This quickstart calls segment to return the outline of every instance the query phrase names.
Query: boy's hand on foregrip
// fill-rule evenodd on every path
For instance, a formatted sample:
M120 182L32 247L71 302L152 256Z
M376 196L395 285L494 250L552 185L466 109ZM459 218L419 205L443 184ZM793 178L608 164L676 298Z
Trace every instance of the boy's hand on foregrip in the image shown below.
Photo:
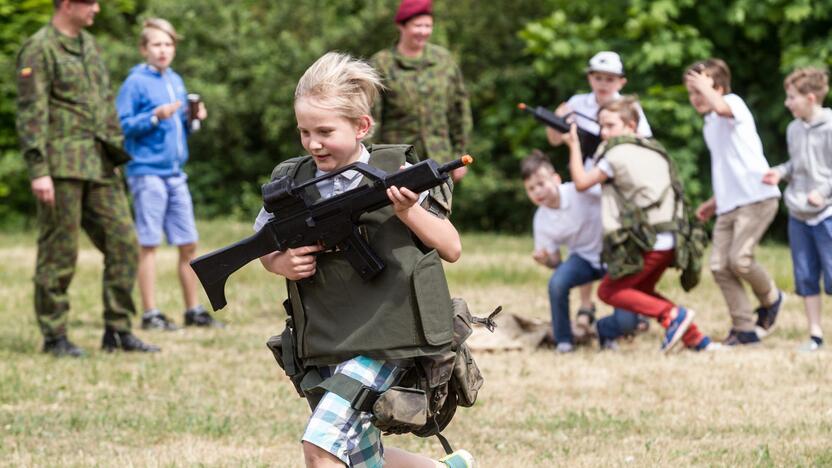
M419 196L407 188L405 187L400 188L395 186L392 186L387 189L387 194L392 203L394 210L397 215L405 212L414 206L418 202Z
M572 110L568 105L566 102L563 102L555 109L554 114L560 117L562 117L567 114L571 112L572 112Z
M317 245L288 249L282 252L275 252L266 256L264 264L269 271L283 276L293 281L311 277L316 273L316 258L315 254L322 251L322 247Z

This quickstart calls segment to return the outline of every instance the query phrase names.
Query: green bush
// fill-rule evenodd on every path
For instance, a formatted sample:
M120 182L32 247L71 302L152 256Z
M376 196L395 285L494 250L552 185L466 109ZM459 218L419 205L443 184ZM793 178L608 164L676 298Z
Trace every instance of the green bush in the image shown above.
M830 64L832 1L774 0L768 2L700 0L614 0L607 2L575 2L563 0L490 1L461 0L435 3L436 24L433 41L451 49L461 65L471 97L476 131L469 150L477 160L455 194L455 223L466 230L528 231L532 209L518 179L518 162L534 147L550 153L559 171L566 172L565 149L548 147L542 127L515 109L518 101L553 107L575 93L588 91L583 69L589 56L605 48L622 53L630 80L624 91L638 94L657 137L669 148L692 199L698 201L710 196L710 164L701 134L702 121L689 104L680 76L687 64L713 54L727 60L734 72L734 88L754 112L770 163L786 160L784 130L790 118L783 106L782 77L796 65ZM278 162L302 153L295 127L292 99L295 83L307 66L327 50L343 50L364 58L393 44L398 35L391 19L398 2L390 0L297 1L293 2L196 0L123 0L104 3L93 30L106 53L115 86L125 77L130 67L141 60L136 43L142 19L156 15L169 19L183 36L174 65L191 91L202 94L210 112L203 131L192 138L188 170L198 216L210 217L229 214L251 220L259 205L259 186ZM0 224L19 223L33 207L14 133L14 76L6 72L0 82ZM11 71L20 42L47 20L51 12L50 0L0 1L0 66ZM785 223L780 217L774 230L782 234Z

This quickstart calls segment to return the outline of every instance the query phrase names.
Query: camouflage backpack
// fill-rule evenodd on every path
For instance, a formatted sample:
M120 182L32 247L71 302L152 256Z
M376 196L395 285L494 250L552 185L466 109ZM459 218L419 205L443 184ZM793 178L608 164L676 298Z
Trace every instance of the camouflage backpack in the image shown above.
M651 249L656 240L656 235L661 232L673 232L675 236L675 256L673 266L681 270L680 283L685 291L690 291L698 284L701 274L703 256L709 240L707 232L701 222L691 214L684 196L684 188L676 173L675 166L663 146L656 141L630 136L613 138L607 145L605 152L617 144L634 144L647 148L661 155L668 163L670 170L670 185L654 203L641 208L631 200L626 198L614 187L616 200L620 213L621 228L605 235L603 241L602 260L606 263L610 276L615 279L641 271L643 267L643 253ZM653 225L649 223L646 213L661 204L672 191L675 201L674 216L671 221Z

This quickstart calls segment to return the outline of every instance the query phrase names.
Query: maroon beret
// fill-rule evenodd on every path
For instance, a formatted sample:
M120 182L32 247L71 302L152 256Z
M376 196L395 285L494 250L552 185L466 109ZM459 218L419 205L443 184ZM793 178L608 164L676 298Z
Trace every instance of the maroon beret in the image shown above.
M432 0L402 0L395 16L395 22L401 24L405 23L412 18L421 15L432 15Z

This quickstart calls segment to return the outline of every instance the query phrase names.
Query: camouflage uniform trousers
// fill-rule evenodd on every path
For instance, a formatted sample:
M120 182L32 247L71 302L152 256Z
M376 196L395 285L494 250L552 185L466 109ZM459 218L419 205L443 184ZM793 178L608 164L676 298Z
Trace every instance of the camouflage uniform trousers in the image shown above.
M34 299L36 316L43 335L47 338L65 335L70 305L67 290L74 275L79 249L79 232L82 227L96 248L104 254L104 264L102 293L104 310L103 315L105 325L119 331L129 331L131 327L130 317L135 314L135 307L132 297L132 290L136 277L138 257L138 245L123 184L119 178L102 182L68 179L53 179L55 191L55 203L54 207L38 202L38 216L39 230Z

